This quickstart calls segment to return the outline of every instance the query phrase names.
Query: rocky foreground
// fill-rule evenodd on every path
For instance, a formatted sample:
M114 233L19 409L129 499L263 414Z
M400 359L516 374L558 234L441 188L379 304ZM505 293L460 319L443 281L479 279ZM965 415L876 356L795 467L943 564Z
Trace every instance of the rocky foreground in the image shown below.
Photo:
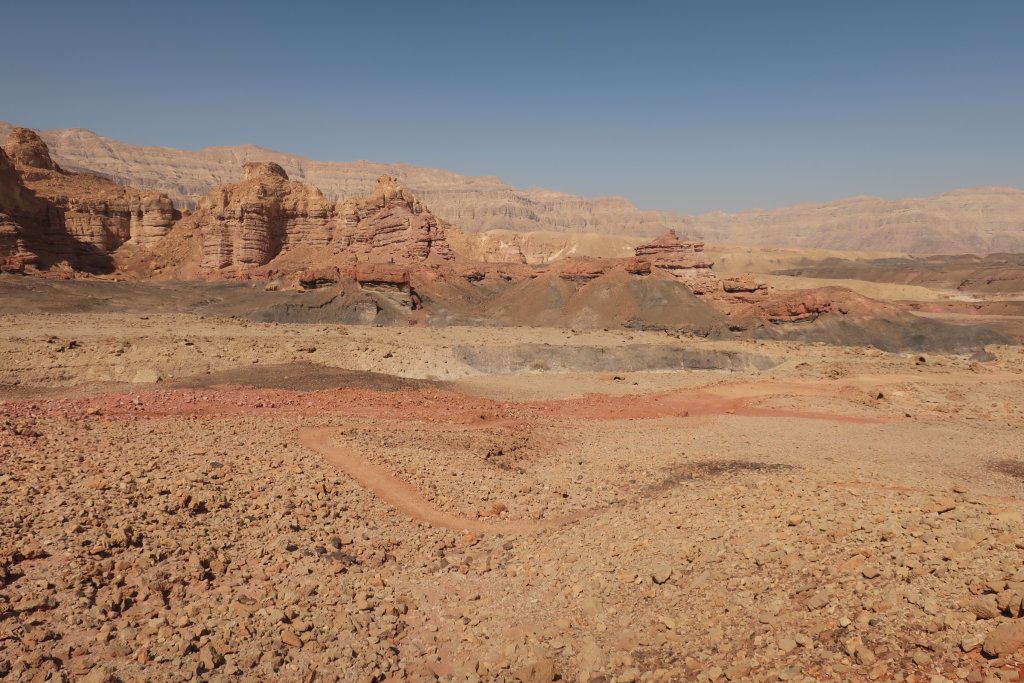
M520 341L557 348L602 347L607 355L632 345L716 347L650 333L393 329L266 325L182 315L147 318L111 313L7 315L0 343L4 382L0 412L0 673L2 680L677 681L1017 681L1024 666L1024 474L1021 396L1024 360L1018 348L995 347L996 362L751 341L729 347L772 358L776 367L712 371L485 374L454 351L461 344L498 351Z

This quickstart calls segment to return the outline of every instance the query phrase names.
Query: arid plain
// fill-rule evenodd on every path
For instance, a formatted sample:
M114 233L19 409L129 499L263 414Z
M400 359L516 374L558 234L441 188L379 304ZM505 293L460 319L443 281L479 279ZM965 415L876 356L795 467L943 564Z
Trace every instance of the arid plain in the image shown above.
M800 245L707 246L682 234L615 236L461 232L386 174L366 198L330 199L273 163L247 163L239 181L211 191L184 214L158 189L136 190L58 165L37 134L18 128L0 156L0 262L0 441L0 680L519 681L1014 681L1024 673L1024 367L1021 264L1015 255L920 257L891 253L819 252Z

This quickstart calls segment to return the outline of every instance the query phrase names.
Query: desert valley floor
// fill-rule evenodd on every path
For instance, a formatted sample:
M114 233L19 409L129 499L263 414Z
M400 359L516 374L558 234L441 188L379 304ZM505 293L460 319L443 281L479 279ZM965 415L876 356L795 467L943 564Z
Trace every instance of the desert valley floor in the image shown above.
M1024 573L1024 351L1018 346L988 346L994 360L777 341L714 341L659 332L466 327L420 328L261 323L235 317L63 295L5 279L0 344L0 680L154 680L421 681L1012 681L1020 678Z

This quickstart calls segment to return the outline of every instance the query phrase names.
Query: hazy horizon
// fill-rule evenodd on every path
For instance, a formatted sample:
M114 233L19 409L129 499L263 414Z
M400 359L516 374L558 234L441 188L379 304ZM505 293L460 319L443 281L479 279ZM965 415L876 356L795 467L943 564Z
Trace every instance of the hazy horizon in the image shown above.
M62 2L42 8L19 4L5 9L11 26L39 27L8 34L0 52L14 68L0 74L4 98L0 119L40 129L85 128L122 142L186 149L251 144L324 161L364 160L438 168L466 175L496 176L517 187L540 187L589 197L624 196L641 208L688 213L766 209L870 194L888 199L931 196L959 188L991 186L1024 187L1023 90L1019 86L1024 50L1016 35L1024 20L1024 5L1009 2L861 4L850 6L795 1L776 6L736 2L691 8L642 2L629 8L603 3L550 7L535 2L493 8L467 3L337 7L293 2L286 13L258 4L175 5L185 24L150 7L116 2L97 7Z

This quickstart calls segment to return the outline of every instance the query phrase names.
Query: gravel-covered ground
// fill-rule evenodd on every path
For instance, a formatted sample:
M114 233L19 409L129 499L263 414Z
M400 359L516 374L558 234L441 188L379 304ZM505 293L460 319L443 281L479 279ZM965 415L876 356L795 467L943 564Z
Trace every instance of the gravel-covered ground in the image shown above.
M996 362L781 343L710 343L650 333L572 333L554 330L409 330L258 324L178 314L26 313L3 315L0 348L0 680L586 681L1013 681L1024 672L1024 354L1016 347L995 348ZM468 344L498 347L517 342L590 345L679 344L769 355L780 362L772 370L736 372L535 373L490 377L459 364L451 348ZM302 444L309 429L329 429L330 444L320 451ZM360 482L353 467L375 475Z

